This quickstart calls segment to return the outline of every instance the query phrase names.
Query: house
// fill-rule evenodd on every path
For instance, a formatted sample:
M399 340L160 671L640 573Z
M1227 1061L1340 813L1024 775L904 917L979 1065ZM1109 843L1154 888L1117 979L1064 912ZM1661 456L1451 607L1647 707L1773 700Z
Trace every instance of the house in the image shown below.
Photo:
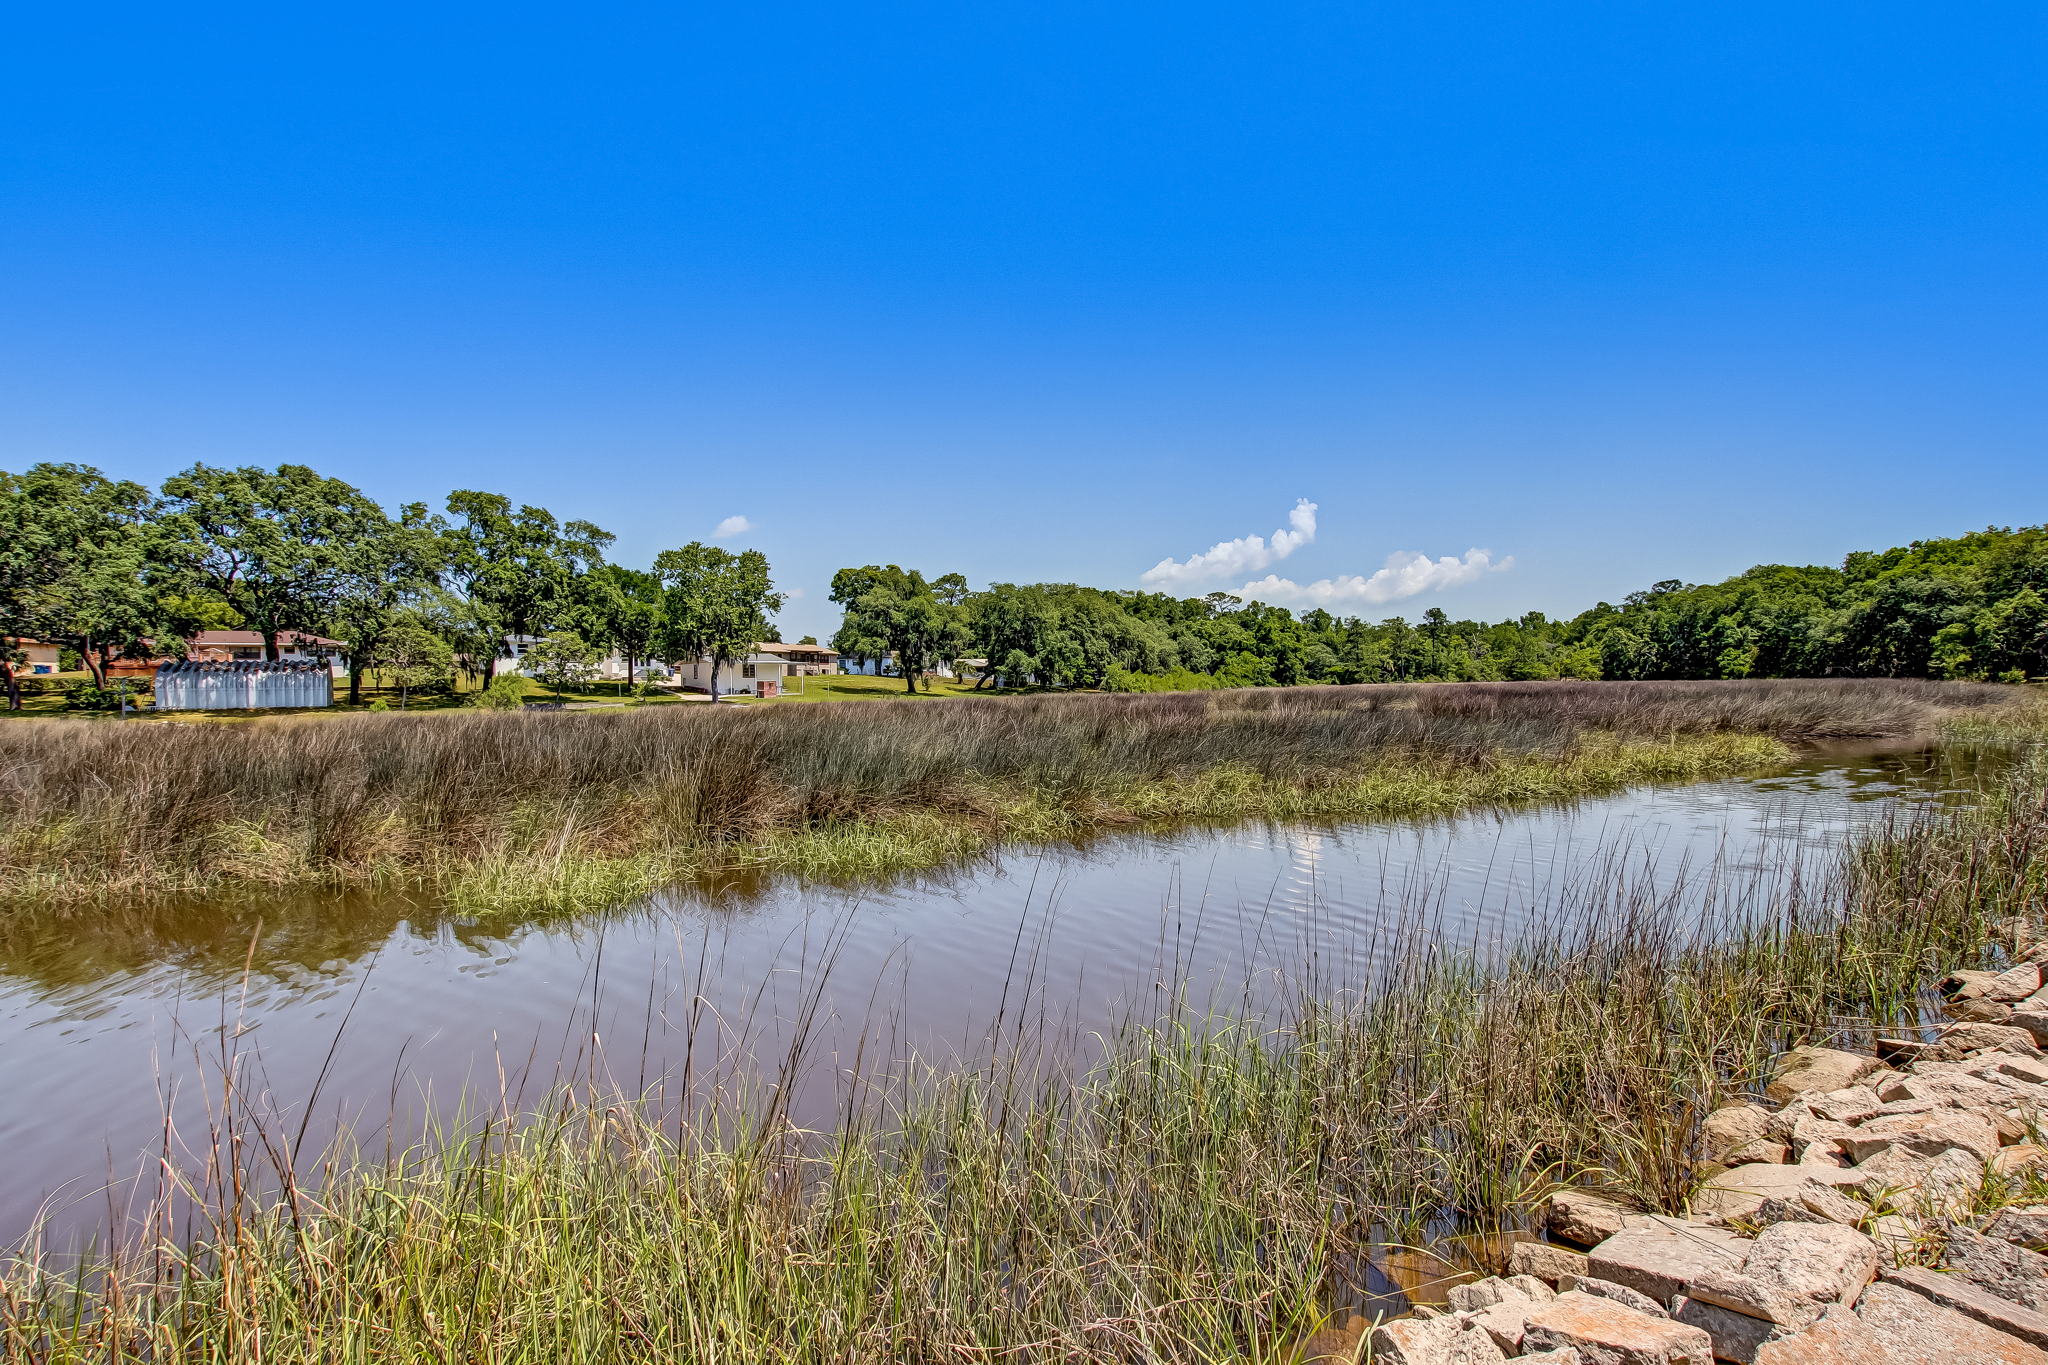
M188 641L188 659L204 662L261 662L265 660L264 642L261 633L245 630L202 631ZM296 663L323 662L336 677L347 673L347 647L344 642L302 632L287 631L277 634L279 661Z
M718 672L718 696L745 695L767 698L801 688L801 678L830 672L837 652L817 645L786 645L779 642L759 642L746 656L725 662ZM678 683L687 690L710 691L711 661L705 657L677 664Z
M59 646L24 638L16 638L11 643L15 652L25 657L25 661L16 664L14 672L20 676L53 674L60 671Z
M880 657L868 656L853 660L841 658L838 665L841 672L855 675L901 677L895 651L885 651ZM949 679L968 677L970 671L984 671L988 661L980 659L958 659L925 670L922 675Z

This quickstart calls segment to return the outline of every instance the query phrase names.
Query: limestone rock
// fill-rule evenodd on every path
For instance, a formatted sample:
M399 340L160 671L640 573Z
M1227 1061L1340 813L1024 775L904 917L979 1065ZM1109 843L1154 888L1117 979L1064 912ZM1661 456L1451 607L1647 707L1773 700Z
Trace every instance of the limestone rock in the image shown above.
M2037 1004L2031 1000L2015 1008L2007 1021L2008 1026L2024 1030L2039 1046L2048 1042L2048 1000Z
M1764 1138L1770 1125L1771 1113L1761 1106L1745 1103L1724 1106L1711 1112L1702 1123L1701 1134L1702 1148L1711 1159L1726 1162L1728 1154L1757 1139Z
M1430 1319L1408 1318L1382 1323L1373 1329L1369 1341L1373 1361L1396 1365L1496 1365L1508 1358L1486 1330L1471 1319L1452 1316Z
M1822 1119L1845 1124L1857 1123L1878 1113L1883 1103L1872 1086L1858 1085L1839 1090L1805 1097L1805 1102L1810 1111Z
M1691 1298L1796 1329L1810 1324L1828 1305L1849 1303L1878 1273L1879 1252L1868 1237L1840 1224L1786 1222L1767 1228L1756 1240L1738 1266L1717 1268L1694 1279L1685 1292Z
M1869 1207L1850 1198L1834 1186L1818 1180L1809 1179L1783 1195L1766 1199L1752 1216L1755 1221L1766 1225L1784 1221L1821 1221L1856 1227L1871 1214Z
M1941 1264L1942 1268L2002 1298L2035 1310L2048 1309L2048 1257L2003 1239L1984 1235L1962 1227L1949 1230Z
M2015 1079L2035 1085L2048 1086L2048 1060L2037 1060L2008 1053L2000 1052L1964 1064L1964 1072L1997 1082L2001 1079Z
M1492 1339L1505 1355L1515 1357L1520 1355L1527 1319L1542 1305L1537 1300L1511 1299L1482 1309L1470 1315L1471 1320Z
M2023 1143L2006 1147L1996 1154L1989 1163L1992 1173L2001 1176L2017 1175L2037 1168L2048 1162L2048 1149L2031 1143Z
M1560 1290L1566 1292L1576 1291L1610 1299L1636 1311L1655 1317L1671 1316L1662 1304L1635 1290L1619 1284L1589 1276L1573 1276L1560 1283Z
M1943 1026L1939 1031L1939 1048L1944 1056L1959 1058L1979 1051L2000 1050L2027 1057L2040 1057L2042 1053L2030 1031L2022 1026L2011 1026L1987 1023L1959 1023Z
M1988 987L2000 977L2001 973L1993 971L1961 970L1949 974L1938 983L1938 988L1943 995L1951 999L1966 999L1981 998Z
M1566 1293L1529 1316L1523 1336L1525 1349L1577 1348L1583 1360L1601 1365L1711 1365L1711 1339L1704 1330L1677 1321L1649 1317L1609 1300L1580 1293Z
M2010 1336L2017 1337L2038 1348L2048 1346L2048 1316L2001 1298L1965 1280L1917 1267L1894 1267L1881 1272L1885 1284L1909 1290Z
M1862 1178L1855 1170L1816 1165L1796 1165L1749 1164L1725 1171L1704 1182L1691 1199L1690 1210L1697 1217L1741 1218L1753 1215L1766 1199L1784 1196L1812 1179L1832 1185L1862 1184Z
M1766 1094L1774 1103L1783 1103L1801 1094L1835 1091L1852 1086L1881 1068L1876 1058L1822 1047L1797 1047L1777 1058Z
M1541 1241L1521 1241L1513 1244L1509 1250L1507 1268L1510 1278L1527 1275L1546 1282L1556 1283L1566 1276L1590 1273L1588 1258L1584 1253Z
M1474 1312L1511 1300L1538 1301L1538 1297L1506 1279L1490 1276L1473 1282L1450 1286L1446 1293L1447 1306L1454 1312ZM1542 1298L1554 1297L1553 1293L1546 1287Z
M1746 1365L1753 1361L1759 1348L1766 1342L1789 1334L1789 1330L1773 1323L1688 1297L1681 1296L1674 1304L1671 1317L1677 1321L1700 1328L1709 1334L1715 1359Z
M1514 1358L1522 1365L1592 1365L1573 1347L1562 1347L1531 1354L1525 1354Z
M1875 1201L1886 1201L1895 1208L1929 1217L1951 1217L1966 1213L1982 1180L1983 1163L1961 1149L1951 1148L1930 1159L1891 1145L1841 1175L1856 1178L1857 1187Z
M1746 1143L1727 1154L1726 1160L1730 1166L1761 1163L1768 1164L1783 1164L1791 1160L1792 1150L1787 1144L1767 1138L1759 1138Z
M1881 1116L1847 1132L1842 1141L1852 1159L1860 1162L1891 1146L1917 1155L1932 1158L1949 1149L1962 1149L1983 1162L1996 1153L2001 1143L1994 1123L1971 1111L1957 1110L1924 1114Z
M1997 1024L2007 1024L2015 1013L2014 1005L1982 998L1950 1001L1943 1005L1943 1012L1955 1021Z
M1641 1216L1610 1199L1575 1189L1555 1191L1549 1198L1546 1213L1546 1225L1552 1234L1587 1246L1595 1245L1639 1221Z
M1903 1289L1880 1282L1867 1289L1854 1313L1838 1308L1829 1310L1817 1323L1797 1334L1762 1344L1756 1351L1753 1365L1964 1365L2048 1365L2047 1353Z
M2024 999L2041 990L2043 986L2042 969L2037 962L2022 962L1985 983L1980 994L1986 1000L2010 1003Z
M1739 1264L1750 1246L1749 1240L1715 1229L1704 1228L1685 1234L1656 1228L1624 1230L1595 1247L1589 1254L1589 1276L1629 1287L1661 1304L1667 1304L1697 1278L1713 1270Z
M2048 1205L2009 1207L2000 1212L1984 1230L1990 1235L2033 1249L2048 1249Z

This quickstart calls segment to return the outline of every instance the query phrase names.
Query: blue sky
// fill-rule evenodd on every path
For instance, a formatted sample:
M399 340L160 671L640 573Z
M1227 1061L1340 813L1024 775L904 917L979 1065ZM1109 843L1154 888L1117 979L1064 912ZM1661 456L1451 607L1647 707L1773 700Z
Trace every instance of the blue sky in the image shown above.
M35 7L12 16L0 68L0 467L72 459L152 482L189 463L310 462L394 504L473 485L600 522L632 563L740 517L798 599L783 618L791 633L831 629L823 585L839 565L891 561L988 580L1135 584L1163 559L1190 592L1276 577L1359 614L1567 612L1660 578L1714 579L1758 561L1836 561L1846 550L2047 517L2048 333L2048 12L2035 5L1133 5L387 6ZM1273 554L1299 499L1315 503L1313 537ZM1189 557L1251 534L1262 541L1192 567Z

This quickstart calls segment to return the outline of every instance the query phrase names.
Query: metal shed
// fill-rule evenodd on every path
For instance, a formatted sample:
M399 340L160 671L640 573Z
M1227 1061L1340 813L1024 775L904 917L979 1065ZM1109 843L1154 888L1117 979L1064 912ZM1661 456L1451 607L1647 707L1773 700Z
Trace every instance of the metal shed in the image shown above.
M165 663L157 668L154 685L155 707L158 711L196 709L246 709L324 707L332 704L332 676L326 663L317 661L221 662L187 660Z

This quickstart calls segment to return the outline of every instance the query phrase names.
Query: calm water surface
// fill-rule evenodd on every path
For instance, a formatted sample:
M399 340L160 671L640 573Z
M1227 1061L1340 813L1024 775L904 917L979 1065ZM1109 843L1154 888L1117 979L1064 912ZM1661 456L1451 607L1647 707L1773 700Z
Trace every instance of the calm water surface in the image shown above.
M1819 863L1843 831L1902 802L1940 800L1954 785L1955 769L1934 753L1864 749L1815 752L1769 777L1633 789L1606 798L1434 820L1325 827L1263 826L1119 837L1077 849L1011 851L964 872L860 890L775 882L689 889L597 915L547 922L457 920L394 897L19 917L0 926L0 1240L18 1238L45 1204L65 1209L60 1226L107 1215L109 1183L133 1175L161 1148L166 1112L188 1155L204 1132L224 1056L282 1113L309 1116L316 1135L344 1123L407 1132L463 1095L536 1094L556 1077L603 1075L632 1090L713 1074L738 1055L777 1060L799 1032L810 1040L797 1117L823 1122L839 1075L902 1057L984 1056L999 1016L1072 1041L1186 991L1199 1002L1262 1004L1310 974L1326 989L1355 989L1420 934L1461 944L1507 941L1574 908L1612 909L1621 889L1703 906L1766 899L1803 855Z

